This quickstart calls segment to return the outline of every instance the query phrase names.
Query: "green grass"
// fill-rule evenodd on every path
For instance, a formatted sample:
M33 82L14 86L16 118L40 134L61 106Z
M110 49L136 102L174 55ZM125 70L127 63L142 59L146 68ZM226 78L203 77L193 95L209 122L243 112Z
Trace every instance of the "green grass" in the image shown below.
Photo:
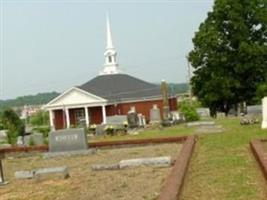
M219 119L215 121L219 124L222 124L226 131L222 134L213 134L201 135L198 140L193 157L191 161L189 169L181 199L186 200L204 200L208 199L225 200L247 200L251 199L259 200L267 199L267 184L263 177L259 167L249 148L249 143L252 138L267 138L267 131L261 130L259 124L248 126L240 126L238 119L233 118L231 119Z
M240 126L238 118L221 118L216 120L216 124L221 124L225 130L225 133L205 134L199 135L197 143L191 160L190 165L182 192L181 199L186 200L243 200L262 200L267 199L267 183L263 177L259 167L249 148L249 143L252 138L267 138L267 130L260 130L260 124L258 124L247 126ZM122 136L104 137L96 138L95 140L113 140L158 137L171 136L181 136L195 134L195 128L186 128L185 125L181 125L159 130L142 131L139 135L131 136Z

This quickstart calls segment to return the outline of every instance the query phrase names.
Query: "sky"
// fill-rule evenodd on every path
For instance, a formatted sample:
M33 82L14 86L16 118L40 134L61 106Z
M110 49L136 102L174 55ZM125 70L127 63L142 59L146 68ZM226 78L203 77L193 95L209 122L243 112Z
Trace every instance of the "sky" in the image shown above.
M69 0L0 0L0 99L8 99L26 95L55 91L61 92L73 86L80 85L95 77L103 67L106 42L106 13L109 12L113 42L117 52L117 60L121 71L149 82L158 83L163 79L173 83L182 83L188 81L186 56L193 47L192 39L200 24L205 20L208 11L212 10L213 0L187 0L165 1L105 1Z

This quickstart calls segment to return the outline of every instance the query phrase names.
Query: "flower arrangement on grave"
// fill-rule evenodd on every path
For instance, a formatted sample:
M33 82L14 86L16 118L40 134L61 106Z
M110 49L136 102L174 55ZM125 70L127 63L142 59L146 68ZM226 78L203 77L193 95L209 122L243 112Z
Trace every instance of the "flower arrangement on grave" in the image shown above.
M114 134L114 130L115 130L113 126L111 125L107 125L104 130L105 130L108 135L113 135Z

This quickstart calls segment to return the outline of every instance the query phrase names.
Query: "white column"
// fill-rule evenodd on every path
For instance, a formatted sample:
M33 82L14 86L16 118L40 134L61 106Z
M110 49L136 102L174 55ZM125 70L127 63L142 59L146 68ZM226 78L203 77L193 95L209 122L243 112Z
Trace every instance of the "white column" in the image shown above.
M106 124L106 110L105 105L102 105L102 120L103 118L102 124Z
M67 129L71 128L70 127L70 122L69 113L69 109L67 108L65 108L66 121Z
M52 131L55 130L54 123L54 114L53 110L49 110L49 113L50 125Z
M84 107L85 113L86 127L89 127L89 120L88 107Z
M262 100L262 129L267 129L267 97L264 97Z

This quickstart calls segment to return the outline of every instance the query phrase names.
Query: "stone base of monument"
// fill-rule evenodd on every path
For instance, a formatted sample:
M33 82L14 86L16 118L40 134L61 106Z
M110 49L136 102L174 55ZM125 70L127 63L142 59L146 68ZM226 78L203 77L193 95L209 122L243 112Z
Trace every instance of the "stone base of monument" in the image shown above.
M197 121L193 122L189 122L185 125L188 127L192 127L203 126L211 126L215 125L215 122L213 121Z
M108 170L116 170L128 168L133 168L141 166L163 167L167 167L171 166L172 162L171 157L169 156L165 156L163 157L142 158L138 158L134 159L122 160L118 163L112 164L101 164L93 165L92 164L91 169L95 171Z
M35 181L40 181L44 179L51 178L56 178L65 179L69 177L69 173L67 165L62 167L45 168L38 169L35 171L34 176Z
M224 130L222 126L220 125L209 125L207 126L201 126L196 129L196 133L200 134L203 133L220 133L224 132Z
M162 126L164 127L168 127L172 125L174 123L168 119L163 119L161 123Z
M80 150L72 151L56 152L52 152L44 153L42 154L45 159L49 158L62 157L66 157L80 155L91 155L96 153L96 149L88 149L86 150Z
M41 179L50 178L60 178L64 179L69 177L69 173L68 168L67 166L64 166L60 167L55 167L47 168L43 168L27 171L16 171L15 174L14 173L16 179L35 179L36 181L40 181Z
M0 187L3 186L4 186L10 183L6 181L4 182L0 182Z
M16 179L32 179L34 176L34 171L16 171L14 175Z

